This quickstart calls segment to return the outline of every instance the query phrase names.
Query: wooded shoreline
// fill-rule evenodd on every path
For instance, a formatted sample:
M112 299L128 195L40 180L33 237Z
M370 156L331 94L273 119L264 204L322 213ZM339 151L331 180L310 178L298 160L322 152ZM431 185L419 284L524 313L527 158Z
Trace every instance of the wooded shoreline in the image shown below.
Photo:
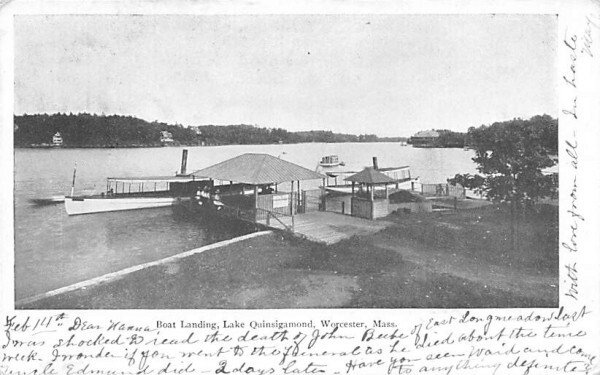
M156 121L150 122L130 116L113 115L79 114L57 114L14 115L14 146L21 148L37 148L52 147L75 148L106 148L180 146L248 145L253 144L339 143L352 142L406 142L409 138L401 137L379 137L373 134L363 134L359 135L335 133L331 131L319 130L291 132L281 128L267 128L254 125L213 125L185 126L178 124L172 125ZM60 146L53 146L53 137L59 133L62 140Z

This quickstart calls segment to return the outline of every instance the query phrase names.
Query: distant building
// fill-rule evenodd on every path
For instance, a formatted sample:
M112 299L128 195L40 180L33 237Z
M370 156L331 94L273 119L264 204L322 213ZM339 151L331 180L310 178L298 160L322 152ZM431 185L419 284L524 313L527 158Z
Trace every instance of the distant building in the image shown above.
M63 139L60 133L61 132L56 132L53 137L52 141L52 145L55 146L62 146L63 144Z
M439 138L440 134L435 130L428 130L424 131L420 131L411 137L411 144L415 147L435 147Z
M200 130L200 126L189 126L190 129L194 131L197 136L198 136L202 135L202 131Z
M167 131L161 131L161 134L160 139L161 143L173 143L174 141L171 133Z
M201 146L205 146L206 144L206 137L204 137L200 126L189 126L189 130L190 129L195 132L196 138L196 144Z

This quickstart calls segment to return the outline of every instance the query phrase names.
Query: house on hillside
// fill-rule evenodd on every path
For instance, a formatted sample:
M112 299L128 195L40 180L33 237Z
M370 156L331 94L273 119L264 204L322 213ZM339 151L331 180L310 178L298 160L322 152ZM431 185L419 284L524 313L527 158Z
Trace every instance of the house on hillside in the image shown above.
M174 142L172 135L173 134L167 131L161 131L160 138L161 143L166 144L170 144Z
M52 140L52 145L55 146L62 146L63 144L63 139L60 133L61 132L56 132L53 137Z
M193 130L197 136L201 136L202 134L202 130L201 132L200 126L189 126L189 129Z
M440 135L437 131L432 129L432 130L421 131L417 133L410 138L413 147L436 147Z

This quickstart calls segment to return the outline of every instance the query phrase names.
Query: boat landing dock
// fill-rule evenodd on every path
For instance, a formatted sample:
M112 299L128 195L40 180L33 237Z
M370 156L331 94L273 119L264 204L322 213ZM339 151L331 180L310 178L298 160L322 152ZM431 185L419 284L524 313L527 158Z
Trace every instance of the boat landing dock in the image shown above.
M375 233L391 225L391 222L376 220L370 220L352 216L329 212L316 211L294 216L293 234L305 238L309 240L330 245L351 237L355 235L363 235ZM270 217L269 224L265 219L258 221L261 224L273 229L285 230L292 227L292 216L280 216L276 219Z
M373 220L388 215L388 206L373 198L374 184L385 185L398 181L380 172L366 169L347 178L352 184L365 182L371 193L370 199L353 195L349 205L351 216L327 210L327 198L325 189L327 176L268 154L259 154L247 153L194 172L192 176L198 179L208 179L209 188L219 192L219 206L213 213L249 222L273 229L284 230L312 241L329 245L356 235L368 235L379 231L392 224L384 221ZM300 185L301 180L323 180L321 189L301 190ZM200 193L192 205L198 210L211 213L212 205L194 204L203 200ZM290 191L280 191L280 185L289 183ZM360 179L365 173L370 179L366 180Z

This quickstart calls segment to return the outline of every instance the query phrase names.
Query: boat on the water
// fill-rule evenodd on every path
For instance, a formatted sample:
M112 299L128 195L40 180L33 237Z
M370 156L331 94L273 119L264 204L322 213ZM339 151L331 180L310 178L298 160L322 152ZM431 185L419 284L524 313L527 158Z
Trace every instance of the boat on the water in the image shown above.
M142 197L136 198L114 197L114 198L95 196L87 197L65 197L65 207L68 215L73 215L106 212L150 208L154 208L170 206L176 202L178 198L172 197Z
M350 182L346 181L347 178L361 171L360 170L346 167L339 166L337 167L326 168L318 167L317 172L322 173L328 177L325 180L325 190L340 193L351 193L352 189L352 186ZM411 176L411 171L409 166L388 167L379 168L376 156L373 159L373 168L394 180L393 186L397 189L406 190L414 190L420 188L420 181L419 176L415 178Z
M339 161L339 159L338 155L329 155L327 156L323 156L320 162L319 161L319 166L324 167L330 167L343 166L346 164L343 162Z
M189 200L199 191L210 185L209 181L191 174L186 174L187 156L187 150L183 150L181 172L173 176L129 177L107 177L106 191L99 194L74 196L76 168L75 166L70 195L64 197L65 208L68 215L74 215L105 212L165 207L173 205L181 201Z
M395 183L390 183L391 187L397 190L412 190L410 191L420 190L421 183L418 177L417 178L398 181ZM342 185L330 185L325 187L325 190L338 193L348 194L352 193L352 184L344 184ZM382 186L375 186L374 189L377 190L383 190L386 188Z
M107 178L107 191L100 194L76 196L71 195L64 197L65 207L67 214L72 215L116 211L165 207L170 206L181 200L190 199L198 189L202 188L207 182L194 176L180 176L148 177L129 177L117 178L113 177Z

